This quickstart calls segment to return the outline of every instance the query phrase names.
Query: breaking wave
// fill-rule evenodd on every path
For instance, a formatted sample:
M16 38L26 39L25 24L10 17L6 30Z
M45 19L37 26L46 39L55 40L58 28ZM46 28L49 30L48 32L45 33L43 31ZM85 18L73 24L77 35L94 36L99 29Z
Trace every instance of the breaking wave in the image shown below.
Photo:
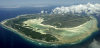
M58 14L64 14L68 13L79 14L90 14L88 15L95 14L100 14L100 4L93 4L90 3L86 4L74 5L67 7L61 6L63 7L57 7L51 11L53 12L51 13Z

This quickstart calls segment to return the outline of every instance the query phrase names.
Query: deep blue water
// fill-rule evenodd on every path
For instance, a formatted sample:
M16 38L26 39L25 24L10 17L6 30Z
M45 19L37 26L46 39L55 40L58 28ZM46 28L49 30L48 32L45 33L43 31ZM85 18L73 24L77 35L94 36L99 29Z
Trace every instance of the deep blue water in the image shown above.
M98 41L100 41L100 37L99 39L100 35L100 31L97 32L99 33L94 33L91 37L87 39L83 42L79 44L73 45L65 45L61 46L49 47L39 46L35 44L31 44L33 43L27 41L18 35L8 30L1 27L0 28L0 48L80 48L84 47L87 48L89 44L93 41L92 39L94 38ZM6 8L0 8L0 21L11 18L15 17L19 15L26 14L31 14L40 13L41 10L44 10L51 11L54 7L50 8L8 8L10 9ZM100 18L99 16L96 18ZM100 22L100 19L98 19L99 20ZM98 27L100 27L99 25Z
M32 44L28 42L16 34L10 31L5 29L0 26L0 48L40 48L40 47ZM50 10L50 7L49 9L45 8L33 8L29 7L31 8L0 8L0 21L11 18L15 17L19 15L27 14L31 14L40 13L41 10Z

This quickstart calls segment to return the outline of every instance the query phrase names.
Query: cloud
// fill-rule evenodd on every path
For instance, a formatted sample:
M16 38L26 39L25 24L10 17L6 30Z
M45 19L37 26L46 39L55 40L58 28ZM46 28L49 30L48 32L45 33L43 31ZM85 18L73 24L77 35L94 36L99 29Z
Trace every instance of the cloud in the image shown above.
M54 8L52 12L55 14L70 13L79 13L92 14L97 13L95 14L100 13L100 4L93 4L90 3L86 4L74 5L67 7L61 6L63 7L56 7L55 10Z
M90 44L89 48L100 48L100 42L99 42L94 39L94 41Z

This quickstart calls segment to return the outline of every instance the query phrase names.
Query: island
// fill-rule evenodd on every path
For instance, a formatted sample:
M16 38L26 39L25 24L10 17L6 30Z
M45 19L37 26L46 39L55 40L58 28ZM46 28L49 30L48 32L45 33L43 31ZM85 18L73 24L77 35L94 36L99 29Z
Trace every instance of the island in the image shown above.
M5 20L0 23L3 27L12 31L15 33L16 33L21 36L30 41L40 43L38 44L51 45L55 45L70 44L76 44L81 42L87 38L92 35L92 33L98 30L97 23L98 25L97 19L95 17L86 15L69 14L27 14L25 15L21 15L14 18L9 19Z

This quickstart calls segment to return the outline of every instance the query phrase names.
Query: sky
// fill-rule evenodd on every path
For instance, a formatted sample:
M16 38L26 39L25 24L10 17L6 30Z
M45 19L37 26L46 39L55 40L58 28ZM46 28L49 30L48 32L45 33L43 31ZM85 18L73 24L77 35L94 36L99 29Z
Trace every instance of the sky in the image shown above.
M92 3L100 3L100 0L0 0L0 7L3 8L8 8L12 7L10 8L23 7L40 7L53 6L58 6L56 5L64 6L77 4L81 4Z

